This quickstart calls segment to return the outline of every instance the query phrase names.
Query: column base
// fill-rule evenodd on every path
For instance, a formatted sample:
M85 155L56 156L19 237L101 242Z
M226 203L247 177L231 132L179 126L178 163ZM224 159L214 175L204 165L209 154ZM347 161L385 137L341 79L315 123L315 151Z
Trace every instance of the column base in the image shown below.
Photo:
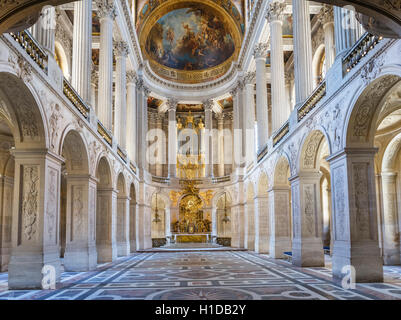
M347 274L342 273L342 269L347 266L353 266L355 269L355 279L356 283L378 283L383 282L383 263L377 243L371 243L367 242L350 244L343 241L336 241L333 249L332 267L333 279L336 281L341 281Z
M81 245L82 246L77 245L71 246L73 245L67 245L64 257L64 265L65 271L76 272L83 272L90 271L96 269L98 259L97 255L96 246L94 245L89 246Z
M130 255L130 246L129 242L123 241L125 242L118 242L117 245L117 253L118 257L121 257Z
M145 250L152 249L153 247L152 241L151 237L147 237L142 240L137 241L137 250Z
M292 264L299 267L325 267L324 254L322 239L316 238L308 238L306 239L294 239L292 249Z
M255 239L255 250L254 248L255 253L262 254L268 254L269 252L269 238L267 237L262 237L258 240L259 239Z
M58 250L46 250L45 254L43 250L37 251L32 247L32 251L24 252L13 252L10 261L8 269L8 286L9 290L23 290L42 289L42 283L43 277L42 270L44 266L49 265L54 266L56 273L56 283L59 282L61 273L61 262Z
M384 265L391 266L396 265L400 265L401 263L400 249L398 248L391 248L393 249L388 248L384 248L383 253L383 261Z
M96 248L97 248L98 263L102 263L111 262L115 261L117 258L117 248L116 244L97 244Z
M131 240L130 243L130 253L132 253L136 252L136 242L135 240Z
M256 250L255 249L255 240L253 235L253 237L249 237L248 235L248 240L245 244L245 249L252 251Z
M5 272L8 270L8 266L10 261L11 249L9 248L0 248L0 272Z
M282 237L274 238L272 237L270 241L270 250L269 256L270 254L271 258L278 259L283 259L284 257L284 252L288 252L291 251L291 239L288 237Z

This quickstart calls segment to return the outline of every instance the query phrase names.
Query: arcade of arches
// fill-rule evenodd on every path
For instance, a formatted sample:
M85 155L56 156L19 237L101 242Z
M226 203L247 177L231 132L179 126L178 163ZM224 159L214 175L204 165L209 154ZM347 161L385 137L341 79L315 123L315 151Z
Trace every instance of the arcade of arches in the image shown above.
M139 297L145 299L199 299L201 288L212 299L318 298L327 299L401 299L401 40L382 37L365 31L352 10L304 0L208 1L192 0L138 1L97 0L82 1L44 8L38 22L27 30L0 35L0 298L43 299L106 299ZM44 275L54 272L55 292L42 291ZM346 291L340 284L349 271L358 288ZM109 287L91 287L89 283L114 284ZM305 279L313 279L315 285L303 286ZM106 272L123 268L109 277ZM176 289L167 284L177 281Z

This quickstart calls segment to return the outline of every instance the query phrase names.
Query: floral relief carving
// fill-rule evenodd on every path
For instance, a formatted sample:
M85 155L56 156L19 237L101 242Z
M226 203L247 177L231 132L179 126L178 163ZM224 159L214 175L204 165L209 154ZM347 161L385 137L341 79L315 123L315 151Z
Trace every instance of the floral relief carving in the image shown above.
M50 129L50 134L51 148L54 152L56 148L56 146L57 140L59 135L61 119L63 119L63 116L61 112L59 104L55 103L52 103L51 108L52 109L52 113L49 119Z
M356 211L356 224L358 231L358 239L369 239L370 237L369 205L368 175L368 163L357 163L353 165L354 194L355 207Z
M304 185L304 198L305 204L304 213L303 228L305 237L306 236L313 236L314 232L315 218L315 204L314 189L314 185Z
M77 186L73 188L73 237L75 238L81 234L83 229L83 211L84 207L83 202L82 196L83 198L83 188L79 186Z
M49 242L56 243L56 227L57 205L57 171L53 169L49 169L49 180L48 195L46 213L47 228L48 238Z
M335 231L337 240L345 240L345 230L346 222L345 213L346 215L345 208L345 192L344 188L345 186L344 173L344 169L341 167L333 170L334 188L334 204L335 210L334 214L335 220Z
M26 240L32 240L35 235L37 231L39 202L39 168L36 166L23 166L23 182L22 211L23 233Z

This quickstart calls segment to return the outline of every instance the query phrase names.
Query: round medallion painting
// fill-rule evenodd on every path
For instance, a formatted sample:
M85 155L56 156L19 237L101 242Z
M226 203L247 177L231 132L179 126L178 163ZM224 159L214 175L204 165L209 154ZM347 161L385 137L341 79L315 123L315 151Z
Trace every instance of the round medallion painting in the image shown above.
M229 29L210 8L189 8L182 8L171 11L162 17L152 28L146 40L146 50L148 55L154 60L165 67L185 71L193 71L209 69L220 65L230 58L235 52L235 44Z

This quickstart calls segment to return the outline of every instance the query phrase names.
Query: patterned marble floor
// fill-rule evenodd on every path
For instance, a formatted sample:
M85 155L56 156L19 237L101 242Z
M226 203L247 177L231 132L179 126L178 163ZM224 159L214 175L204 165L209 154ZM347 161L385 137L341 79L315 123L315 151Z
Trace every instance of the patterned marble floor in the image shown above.
M346 300L401 299L401 267L385 268L385 283L357 285L356 290L346 290L331 281L330 263L324 268L295 268L288 262L270 259L267 255L258 255L251 253L230 251L218 252L161 252L137 253L128 258L123 258L113 263L100 266L96 271L81 273L66 272L62 274L62 280L55 291L35 290L9 291L7 287L7 273L0 274L0 300L109 300L134 299L157 300L253 300L269 299L280 300Z

